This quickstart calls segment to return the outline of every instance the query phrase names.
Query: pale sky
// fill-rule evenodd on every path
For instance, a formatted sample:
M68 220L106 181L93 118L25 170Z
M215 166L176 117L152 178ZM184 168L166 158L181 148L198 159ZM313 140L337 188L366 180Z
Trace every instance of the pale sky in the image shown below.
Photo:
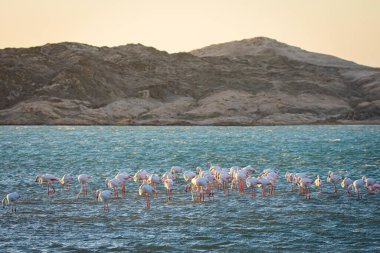
M310 51L329 54L364 65L380 67L380 0L133 0L0 0L0 48L13 47L28 47L67 41L84 43L96 46L113 46L138 43L171 53L191 50L214 44L262 36L268 37Z

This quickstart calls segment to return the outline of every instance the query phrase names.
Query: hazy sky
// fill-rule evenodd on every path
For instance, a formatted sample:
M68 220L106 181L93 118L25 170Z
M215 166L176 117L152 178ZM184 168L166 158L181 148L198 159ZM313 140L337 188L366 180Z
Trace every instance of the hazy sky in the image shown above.
M188 51L213 44L262 36L269 37L288 44L300 47L309 51L330 54L365 65L380 67L380 0L133 0L0 0L0 48L11 47L29 47L65 41L79 42L97 46L113 46L131 43L139 43L169 52Z

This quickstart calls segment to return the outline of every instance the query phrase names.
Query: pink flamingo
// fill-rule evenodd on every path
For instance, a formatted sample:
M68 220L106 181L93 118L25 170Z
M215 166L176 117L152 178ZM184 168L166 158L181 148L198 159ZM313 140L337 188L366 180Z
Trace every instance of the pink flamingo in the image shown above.
M11 207L11 212L16 212L16 203L21 196L16 192L12 192L12 193L7 194L5 198L2 201L2 207L5 208L5 206L10 205Z
M109 212L109 207L108 205L109 201L113 194L112 191L108 190L100 191L102 190L97 190L96 193L96 197L98 201L102 201L103 203L103 211L105 212Z
M144 194L145 194L146 198L147 209L151 208L150 207L150 201L149 194L153 194L156 195L157 193L157 192L152 185L145 183L143 183L139 188L139 194L140 196Z
M39 184L43 184L45 183L47 187L47 191L49 197L49 195L54 195L55 191L55 189L52 182L55 181L59 181L60 179L51 175L52 174L46 174L39 176L41 175L36 176L36 177L35 181L39 183ZM50 188L51 186L52 190L50 192Z

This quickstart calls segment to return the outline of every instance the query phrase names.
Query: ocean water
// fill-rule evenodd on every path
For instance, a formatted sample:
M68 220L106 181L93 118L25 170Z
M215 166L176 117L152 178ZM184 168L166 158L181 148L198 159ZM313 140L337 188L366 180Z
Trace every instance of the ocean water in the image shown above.
M22 197L18 203L17 213L11 213L8 208L0 210L0 252L147 252L151 251L200 252L306 252L380 252L380 194L369 195L365 190L362 200L350 195L340 188L338 193L333 193L333 186L325 183L324 192L319 193L313 188L310 201L291 191L284 177L285 172L306 172L312 177L319 175L325 180L329 169L357 180L363 175L380 179L380 126L285 126L245 127L190 127L180 126L156 127L146 126L136 127L114 126L0 126L0 195L2 199L8 192L17 191ZM132 181L127 183L127 193L125 197L111 199L109 213L103 212L101 203L95 200L95 189L105 188L104 179L115 176L120 169L133 174L140 168L161 175L175 164L193 172L198 165L204 167L207 161L226 167L254 164L259 171L268 168L276 169L280 174L275 195L264 198L260 196L253 198L247 188L244 195L234 191L226 195L221 191L215 193L214 200L205 199L204 203L192 202L190 194L183 191L184 182L175 185L172 201L168 204L166 192L163 186L159 186L157 198L151 198L151 209L146 209L145 198L137 195L137 184ZM92 175L93 179L89 183L89 196L77 198L79 186L76 179L70 190L64 190L57 184L55 197L47 197L46 188L35 184L35 175L48 173L61 177L67 173L75 176L85 173Z

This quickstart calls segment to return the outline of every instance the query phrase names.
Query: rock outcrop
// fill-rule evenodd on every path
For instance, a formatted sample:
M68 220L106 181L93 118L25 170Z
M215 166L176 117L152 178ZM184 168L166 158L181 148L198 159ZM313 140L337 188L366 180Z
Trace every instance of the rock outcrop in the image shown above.
M41 47L0 50L0 124L66 124L177 125L250 125L273 124L380 123L380 69L363 66L331 56L313 53L266 38L261 37L210 46L187 53L179 53L171 54L138 44L115 47L96 47L75 43L48 44Z

